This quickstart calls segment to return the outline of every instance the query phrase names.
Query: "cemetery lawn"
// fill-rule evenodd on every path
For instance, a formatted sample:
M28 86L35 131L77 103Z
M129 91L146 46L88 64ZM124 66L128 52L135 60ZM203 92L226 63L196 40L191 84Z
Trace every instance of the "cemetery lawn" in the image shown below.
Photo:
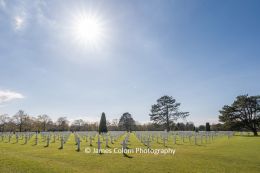
M83 149L90 145L82 140L81 151L77 153L73 134L71 134L68 142L64 145L64 149L58 149L60 145L59 140L54 143L50 143L50 147L44 147L46 143L39 143L36 147L32 138L27 144L23 145L23 141L19 141L19 144L15 143L15 138L14 136L9 144L8 141L0 142L0 173L23 172L32 172L39 173L43 172L50 173L76 172L81 173L87 172L94 173L108 173L147 172L151 173L172 172L185 172L190 173L195 172L204 173L220 173L224 172L229 173L255 173L260 173L260 137L244 136L235 136L229 139L226 137L220 137L213 141L213 143L200 145L194 145L194 143L189 143L188 139L183 143L178 139L176 145L173 145L173 139L169 140L167 147L177 149L174 155L133 154L129 154L129 157L125 157L121 154L86 154ZM137 140L136 135L132 133L129 140L130 144L129 148L146 147ZM115 147L120 148L124 135L112 145L110 145L111 149ZM152 144L152 148L164 148L161 141L158 145L155 141ZM93 147L97 148L97 137L93 143ZM105 142L102 142L102 148L105 148Z

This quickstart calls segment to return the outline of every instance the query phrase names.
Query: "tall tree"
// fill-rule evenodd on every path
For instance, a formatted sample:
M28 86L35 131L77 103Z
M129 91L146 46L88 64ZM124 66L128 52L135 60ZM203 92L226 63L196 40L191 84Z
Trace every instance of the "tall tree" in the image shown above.
M40 121L42 128L43 131L47 131L47 127L48 125L51 121L51 119L48 115L44 114L43 115L39 115L38 118L39 122Z
M28 116L28 115L25 114L23 110L19 110L13 117L13 118L15 121L15 122L19 129L19 132L22 132L23 131L26 124L26 120Z
M65 131L69 130L69 123L68 125L69 122L66 117L59 117L57 121L58 129L61 131Z
M130 132L135 129L135 123L134 119L133 119L131 114L127 112L125 113L121 116L121 117L119 121L119 124L118 124L121 130L125 130Z
M164 125L168 132L169 130L170 132L170 128L173 123L180 118L186 118L189 114L189 112L180 112L179 109L180 103L177 103L175 99L174 99L170 96L165 95L158 99L156 104L152 105L151 111L150 118L153 122L160 125Z
M108 129L107 131L107 125L105 113L103 112L101 116L101 117L99 125L99 133L107 133Z
M206 126L204 127L206 127L206 131L210 131L210 126L209 122L206 122Z
M236 100L233 102L231 106L225 105L220 112L219 119L220 121L225 123L226 124L234 124L238 126L240 126L240 128L245 128L253 132L254 136L258 136L257 130L259 130L260 122L260 96L256 96L240 95L241 96L237 96Z

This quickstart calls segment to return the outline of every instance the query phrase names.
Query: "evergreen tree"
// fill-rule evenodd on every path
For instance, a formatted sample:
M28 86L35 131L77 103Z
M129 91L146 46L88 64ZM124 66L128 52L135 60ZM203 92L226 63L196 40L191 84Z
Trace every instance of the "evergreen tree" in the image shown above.
M121 117L119 121L119 126L121 130L124 130L130 132L134 130L135 130L136 127L135 122L131 114L127 112L125 113L121 116Z
M241 95L237 96L236 100L230 105L225 105L220 112L221 115L219 117L220 122L224 122L225 127L226 126L231 126L229 127L233 129L231 130L240 129L245 129L249 130L253 132L254 136L258 136L258 131L260 128L260 95L255 96Z
M168 132L170 131L170 128L172 124L180 118L186 118L189 114L189 112L183 112L179 111L179 109L180 103L177 103L176 100L169 96L165 95L158 99L156 104L152 105L151 113L150 115L150 119L155 123L160 125L164 125Z
M106 117L104 111L101 116L99 127L99 133L107 133L108 129L107 131Z
M207 121L206 126L206 131L210 131L210 125Z

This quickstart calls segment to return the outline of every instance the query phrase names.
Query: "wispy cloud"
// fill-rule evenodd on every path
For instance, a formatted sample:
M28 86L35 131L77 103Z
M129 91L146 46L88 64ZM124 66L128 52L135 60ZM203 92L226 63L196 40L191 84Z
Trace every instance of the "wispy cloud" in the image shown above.
M6 7L6 5L5 0L0 0L0 8L5 9Z
M20 93L7 90L0 90L0 104L3 103L11 101L17 99L22 99L25 97Z
M43 0L36 0L32 2L31 1L21 0L17 1L16 5L13 5L13 2L4 0L0 0L0 10L2 10L7 17L9 19L14 31L19 32L17 31L22 31L26 30L36 24L38 24L42 26L51 26L55 25L55 22L51 19L46 17L43 10L47 6L45 1Z

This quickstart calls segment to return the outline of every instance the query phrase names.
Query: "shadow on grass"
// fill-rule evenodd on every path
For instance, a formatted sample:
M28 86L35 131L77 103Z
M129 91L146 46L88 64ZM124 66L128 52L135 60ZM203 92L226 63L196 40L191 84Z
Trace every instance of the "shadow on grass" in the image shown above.
M238 136L241 137L256 137L256 138L260 137L260 135L256 136L251 135L247 136ZM231 136L231 138L232 138L232 137Z
M128 155L125 153L123 153L124 157L130 158L134 158L133 157Z
M197 144L195 145L192 146L206 147L206 145L202 144Z

